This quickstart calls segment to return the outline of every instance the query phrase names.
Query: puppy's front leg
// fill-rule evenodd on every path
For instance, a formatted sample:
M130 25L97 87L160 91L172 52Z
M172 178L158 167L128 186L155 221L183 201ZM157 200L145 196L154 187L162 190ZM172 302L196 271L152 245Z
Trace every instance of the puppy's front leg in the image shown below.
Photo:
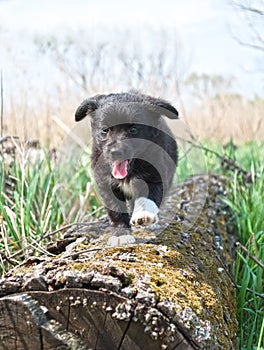
M148 198L146 197L140 196L135 199L134 208L130 222L133 225L140 225L147 226L158 223L159 219L158 216L159 208L162 198L162 186L158 184L153 185L155 186L149 186L149 193Z
M136 243L135 242L135 238L132 234L129 222L129 215L126 213L119 213L108 209L107 211L110 219L111 227L110 226L111 236L106 244L109 246L117 246Z
M132 234L130 226L130 216L129 216L124 195L120 190L119 186L112 186L110 182L101 180L105 177L102 173L95 172L96 178L96 182L98 186L103 202L109 218L110 224L110 230L111 236L109 239L107 244L110 246L116 246L128 244L136 242Z

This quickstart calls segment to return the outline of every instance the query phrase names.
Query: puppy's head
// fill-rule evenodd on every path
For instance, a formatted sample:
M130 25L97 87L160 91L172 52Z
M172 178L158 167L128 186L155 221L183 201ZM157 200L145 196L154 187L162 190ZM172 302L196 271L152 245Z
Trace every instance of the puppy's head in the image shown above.
M104 158L104 162L110 165L112 176L117 179L125 179L128 175L133 166L133 160L136 158L144 158L144 153L149 152L148 147L151 147L151 142L143 142L144 140L153 141L157 138L160 131L160 122L163 121L161 115L165 115L171 119L178 119L178 112L174 107L164 100L155 98L135 92L105 95L98 95L90 99L85 100L78 108L75 115L75 120L79 121L89 114L91 118L93 141L96 149L100 151Z

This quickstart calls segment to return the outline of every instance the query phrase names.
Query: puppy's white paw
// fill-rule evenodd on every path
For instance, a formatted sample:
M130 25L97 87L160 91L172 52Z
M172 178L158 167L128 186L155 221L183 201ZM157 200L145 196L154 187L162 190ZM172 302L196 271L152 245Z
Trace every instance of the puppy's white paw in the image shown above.
M136 214L132 216L131 220L131 224L136 226L139 225L147 226L152 225L158 222L158 216L153 214L153 213L147 211L143 211L141 212Z
M140 197L135 200L134 210L130 221L131 225L140 225L147 226L152 225L158 223L159 219L157 214L159 210L156 204L151 200L144 197Z
M134 244L136 242L134 236L132 234L128 234L126 235L116 236L112 236L108 239L107 246L114 247L120 246L123 245Z

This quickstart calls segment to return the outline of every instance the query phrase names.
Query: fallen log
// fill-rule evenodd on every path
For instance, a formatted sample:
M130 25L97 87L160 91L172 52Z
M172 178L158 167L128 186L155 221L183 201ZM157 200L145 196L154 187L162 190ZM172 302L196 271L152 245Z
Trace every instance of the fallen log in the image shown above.
M228 236L228 214L220 196L226 195L224 178L213 175L197 176L174 188L161 213L161 227L152 230L138 229L134 231L138 244L110 248L106 246L108 224L104 221L67 232L61 240L52 244L47 248L52 255L31 258L9 272L0 282L0 349L17 350L23 349L32 350L70 349L137 350L175 349L179 350L204 349L236 349L236 318L234 286L227 271L232 262L229 252L231 234Z

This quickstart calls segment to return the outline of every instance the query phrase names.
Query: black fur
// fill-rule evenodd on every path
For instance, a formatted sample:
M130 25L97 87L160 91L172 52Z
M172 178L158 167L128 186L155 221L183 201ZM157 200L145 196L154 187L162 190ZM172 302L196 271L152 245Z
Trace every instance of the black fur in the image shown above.
M97 184L111 223L114 228L129 228L135 199L139 197L145 197L152 200L159 207L171 184L177 162L177 145L162 115L166 116L171 119L178 119L178 112L174 107L163 99L156 98L134 91L129 92L105 95L97 95L84 101L76 111L75 120L80 121L88 114L91 118L93 140L92 155L92 166ZM125 178L120 179L113 176L113 167L114 163L123 164L123 169L119 164L117 169L121 172L126 174Z

